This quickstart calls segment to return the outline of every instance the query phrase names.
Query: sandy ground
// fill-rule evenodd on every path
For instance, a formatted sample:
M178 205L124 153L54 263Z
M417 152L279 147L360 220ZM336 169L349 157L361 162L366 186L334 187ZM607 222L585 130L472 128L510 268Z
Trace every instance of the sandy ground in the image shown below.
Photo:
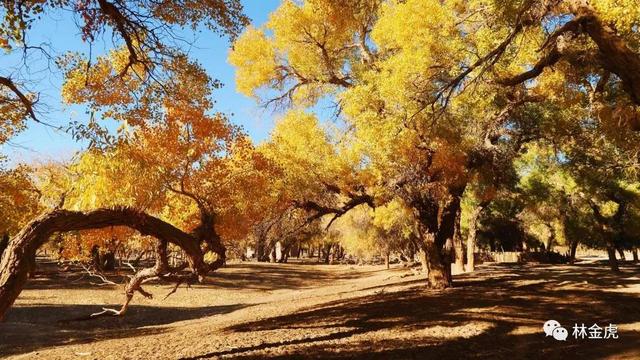
M95 286L93 280L74 272L60 273L45 265L23 293L0 326L0 357L20 359L184 359L229 358L253 359L270 358L456 359L465 358L516 359L620 359L640 359L640 266L626 264L621 275L610 274L605 265L593 261L572 266L508 265L482 265L477 272L455 276L455 288L437 292L423 289L424 278L400 267L387 270L380 266L265 264L248 263L232 264L218 272L204 284L182 289L163 301L171 287L167 285L148 285L145 289L157 295L151 300L137 296L129 313L124 318L104 318L88 321L68 321L100 310L105 303L115 306L123 299L117 286ZM619 339L574 339L571 334L574 323L607 325L618 324ZM562 342L543 335L542 324L554 318L569 330L569 340Z

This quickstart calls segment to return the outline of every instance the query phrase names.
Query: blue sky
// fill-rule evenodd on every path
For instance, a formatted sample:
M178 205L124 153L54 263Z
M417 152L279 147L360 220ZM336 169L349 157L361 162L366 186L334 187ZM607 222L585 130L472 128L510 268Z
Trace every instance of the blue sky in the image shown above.
M261 108L254 100L237 93L234 80L234 68L226 62L230 44L228 39L203 29L201 33L185 32L195 37L194 47L190 49L190 56L200 62L211 76L223 82L225 86L214 92L214 98L217 102L215 110L230 114L233 122L242 126L255 142L260 142L266 138L273 126L274 118L278 116L272 110ZM21 63L16 56L0 55L0 74L17 76L21 73L30 72L29 79L33 80L29 85L29 90L41 92L39 118L51 124L63 127L73 121L83 122L88 118L82 106L69 107L62 104L60 98L61 74L58 70L50 71L47 63L36 52L28 61L29 69L17 66ZM74 141L70 134L30 121L27 129L12 139L10 143L0 147L0 153L8 156L10 163L69 159L76 152L86 146L81 142ZM72 18L66 14L62 13L48 16L35 23L30 33L30 44L51 43L53 49L59 54L68 51L80 51L88 54L89 45L82 42ZM280 0L244 0L245 12L251 19L254 25L259 26L267 20L269 15L279 4ZM112 46L110 39L96 41L93 48L93 55L100 54Z

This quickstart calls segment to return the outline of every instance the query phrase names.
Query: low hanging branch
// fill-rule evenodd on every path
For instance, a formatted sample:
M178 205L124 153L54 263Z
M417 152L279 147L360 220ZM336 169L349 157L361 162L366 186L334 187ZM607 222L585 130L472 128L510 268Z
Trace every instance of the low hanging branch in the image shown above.
M296 206L300 208L313 213L307 220L307 224L326 215L334 215L326 226L327 230L333 223L336 220L357 206L367 204L370 208L375 208L375 205L373 197L367 194L348 194L349 199L342 205L337 207L321 205L313 201L305 201L300 203L296 203Z
M41 216L24 227L21 232L11 239L0 260L0 320L2 319L22 290L27 280L30 265L35 259L36 250L46 242L53 233L103 228L113 226L125 226L136 230L142 234L155 237L157 241L154 251L156 259L154 267L139 270L131 279L125 289L126 300L120 310L108 309L91 316L112 315L124 315L133 296L137 291L147 298L152 296L141 287L145 282L156 279L180 283L191 280L201 281L204 276L222 266L225 261L225 249L214 229L214 217L210 214L202 214L201 225L192 233L187 233L164 221L133 208L116 208L114 209L100 209L88 212L82 212L57 209ZM168 264L167 247L169 243L179 247L187 254L187 263L172 269ZM217 254L217 260L211 264L205 263L204 256L209 250ZM184 269L189 269L189 274L179 274Z

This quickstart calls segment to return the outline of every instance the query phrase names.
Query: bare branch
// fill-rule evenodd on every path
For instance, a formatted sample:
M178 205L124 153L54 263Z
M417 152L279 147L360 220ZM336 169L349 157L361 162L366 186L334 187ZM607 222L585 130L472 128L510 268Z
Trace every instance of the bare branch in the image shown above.
M34 103L22 92L10 78L0 76L0 84L6 87L17 96L20 101L23 105L25 109L25 113L34 120L38 121L33 108Z

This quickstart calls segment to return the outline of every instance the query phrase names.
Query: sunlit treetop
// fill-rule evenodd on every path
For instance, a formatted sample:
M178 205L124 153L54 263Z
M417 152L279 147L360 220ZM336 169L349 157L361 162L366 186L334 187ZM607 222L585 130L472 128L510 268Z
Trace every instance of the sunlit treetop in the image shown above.
M279 93L276 98L268 99L272 103L284 103L292 101L307 104L312 104L325 93L350 85L353 80L349 74L350 62L355 52L362 51L370 55L370 51L367 36L376 13L379 1L371 0L338 1L326 0L316 0L299 3L287 0L271 16L263 28L249 28L234 45L234 48L229 57L230 62L238 67L237 80L238 88L247 95L258 95L257 91L267 86L277 89Z
M335 101L354 136L350 143L371 168L380 184L394 184L410 178L418 182L439 183L446 187L464 187L472 178L484 182L487 189L514 179L510 163L527 142L540 138L569 139L590 117L602 121L606 136L613 136L637 122L632 76L608 63L599 62L598 52L609 52L612 59L618 58L625 49L607 49L596 29L607 29L607 35L636 50L633 10L630 2L615 2L628 10L612 9L613 1L598 1L585 5L575 1L560 2L490 1L409 1L319 1L285 2L276 10L263 28L251 28L237 40L229 59L238 68L237 83L244 93L256 97L263 103L310 107L325 95ZM624 21L616 13L629 15Z
M35 56L46 60L49 68L54 67L59 55L64 54L60 62L67 71L74 67L75 74L66 74L69 79L75 78L76 84L69 84L67 88L77 88L84 85L90 90L96 84L91 81L99 79L106 85L114 87L113 92L96 99L96 105L114 104L139 95L125 92L136 82L153 83L162 90L175 74L174 67L186 65L185 56L181 49L189 40L176 36L178 29L189 28L195 31L200 25L234 39L249 21L242 11L242 5L238 0L172 1L158 1L138 0L130 1L84 0L80 1L54 0L34 1L7 1L0 10L0 48L10 55L19 52L21 61L28 65ZM26 119L43 122L39 117L40 108L37 82L30 66L17 66L20 70L10 73L0 72L0 139L21 130ZM107 52L111 49L110 55L96 59L90 50L87 57L76 54L65 54L68 49L54 48L49 44L32 44L30 34L32 28L51 16L72 17L80 35L78 42L88 42L91 48L105 33L111 34L112 44L107 45ZM89 120L89 124L85 122L70 124L80 135L96 125ZM70 94L66 93L62 95L68 102ZM85 96L95 95L88 91Z
M200 66L183 56L175 56L163 65L168 77L164 83L141 81L132 66L121 76L113 76L122 69L124 48L99 58L97 64L87 71L81 57L71 56L65 59L65 82L63 88L64 99L69 103L88 105L96 120L117 120L122 124L117 135L101 139L98 131L94 149L83 155L74 167L82 178L83 194L78 206L83 209L124 204L143 209L179 226L189 229L199 225L203 214L213 216L218 233L225 239L237 239L246 234L252 222L257 220L270 203L255 201L273 176L271 162L255 149L251 141L240 127L231 124L227 116L213 110L212 91L220 85L209 78ZM110 188L116 188L111 197L106 191ZM98 170L92 171L91 166L100 166Z
M0 215L0 236L7 234L11 236L18 232L32 217L36 215L40 209L39 204L41 193L31 179L31 169L24 166L19 166L10 170L0 169Z
M296 194L295 198L310 198L331 188L335 191L339 189L351 189L359 183L358 177L361 169L358 155L345 148L332 137L329 130L321 125L315 115L302 111L293 111L286 113L276 124L269 142L261 146L261 152L284 171L284 180L289 191Z

